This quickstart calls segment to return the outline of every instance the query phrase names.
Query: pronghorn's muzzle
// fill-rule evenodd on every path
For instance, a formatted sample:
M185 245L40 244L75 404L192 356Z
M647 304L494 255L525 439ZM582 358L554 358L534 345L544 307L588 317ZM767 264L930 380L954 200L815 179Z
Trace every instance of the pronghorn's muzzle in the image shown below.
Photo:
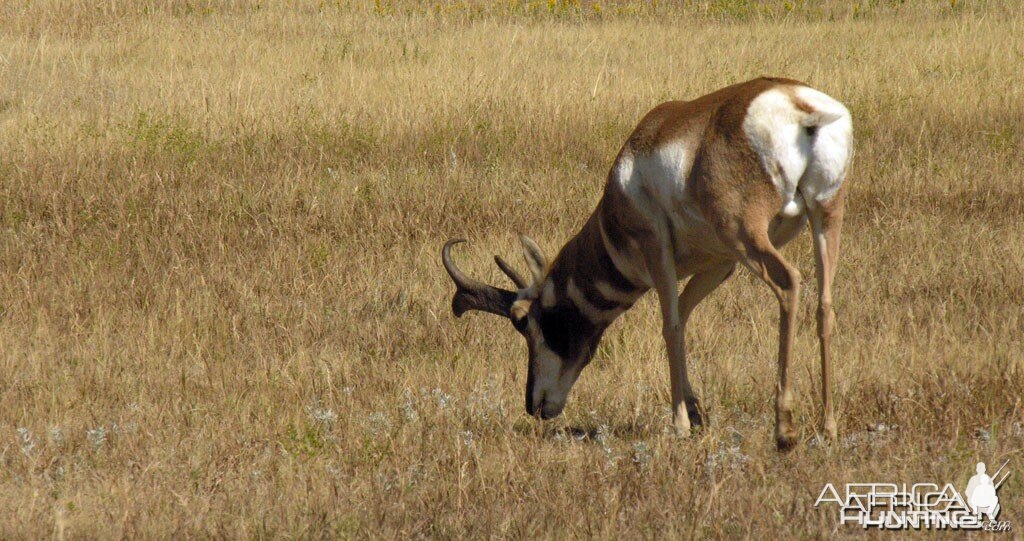
M539 417L543 420L551 419L560 416L564 408L564 403L560 404L554 404L546 401L541 403L539 410Z
M536 405L532 400L527 402L527 414L534 417L538 417L542 420L548 420L559 416L562 412L564 408L564 402L559 404L545 400L543 397Z

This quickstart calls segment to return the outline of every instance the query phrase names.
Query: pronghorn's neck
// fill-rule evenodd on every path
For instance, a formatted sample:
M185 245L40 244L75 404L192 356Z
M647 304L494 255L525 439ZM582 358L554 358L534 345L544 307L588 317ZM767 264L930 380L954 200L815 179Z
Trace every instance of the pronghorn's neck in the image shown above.
M608 193L580 231L559 252L542 284L539 299L544 313L562 314L562 319L573 321L576 325L562 325L580 333L600 334L616 318L628 309L649 287L626 276L615 262L617 258L610 253L614 246L608 247L615 237L614 228L608 225Z

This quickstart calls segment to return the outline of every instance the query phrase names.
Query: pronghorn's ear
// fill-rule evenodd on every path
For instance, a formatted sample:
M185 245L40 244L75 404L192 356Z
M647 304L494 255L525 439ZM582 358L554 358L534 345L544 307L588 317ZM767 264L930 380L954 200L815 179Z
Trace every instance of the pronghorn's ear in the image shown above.
M543 254L538 245L531 239L525 235L520 234L520 239L523 246L524 257L527 263L533 278L533 283L538 284L544 277L547 266L547 259Z

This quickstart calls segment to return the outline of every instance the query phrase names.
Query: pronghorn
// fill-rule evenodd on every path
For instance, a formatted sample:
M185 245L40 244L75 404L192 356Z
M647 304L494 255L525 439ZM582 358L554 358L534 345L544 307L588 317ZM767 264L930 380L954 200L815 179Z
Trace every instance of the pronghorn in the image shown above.
M650 288L657 293L669 359L673 424L682 435L703 424L702 409L688 379L684 341L685 324L695 307L742 264L767 283L779 301L780 314L775 438L779 450L789 450L797 441L789 370L801 275L777 250L797 235L808 219L812 230L818 285L817 329L821 356L822 430L833 439L837 431L830 388L830 338L834 319L831 288L837 260L844 201L843 182L853 155L850 112L840 102L796 80L760 78L721 89L692 101L672 101L657 106L643 117L616 157L597 208L579 232L563 247L550 265L535 242L520 235L532 279L529 283L497 255L494 261L518 288L515 292L480 283L461 272L451 258L451 247L464 239L450 239L442 249L442 263L458 288L451 303L455 316L474 309L507 317L527 340L529 359L525 401L527 413L546 419L561 414L569 392L609 324ZM680 294L677 282L690 278Z

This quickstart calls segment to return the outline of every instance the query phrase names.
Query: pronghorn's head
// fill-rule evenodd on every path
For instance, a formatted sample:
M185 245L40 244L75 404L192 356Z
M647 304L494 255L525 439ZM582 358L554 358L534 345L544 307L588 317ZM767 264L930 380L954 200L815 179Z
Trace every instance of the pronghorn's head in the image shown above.
M546 419L556 417L562 412L570 390L583 368L591 360L603 329L596 326L568 299L564 299L548 269L547 260L535 242L521 235L524 254L533 279L529 283L500 257L495 256L496 263L518 288L515 292L478 282L461 272L451 259L450 248L464 239L454 239L447 242L442 251L443 264L458 288L451 303L453 311L457 317L470 310L478 310L508 318L515 328L527 341L529 356L525 402L527 413Z

